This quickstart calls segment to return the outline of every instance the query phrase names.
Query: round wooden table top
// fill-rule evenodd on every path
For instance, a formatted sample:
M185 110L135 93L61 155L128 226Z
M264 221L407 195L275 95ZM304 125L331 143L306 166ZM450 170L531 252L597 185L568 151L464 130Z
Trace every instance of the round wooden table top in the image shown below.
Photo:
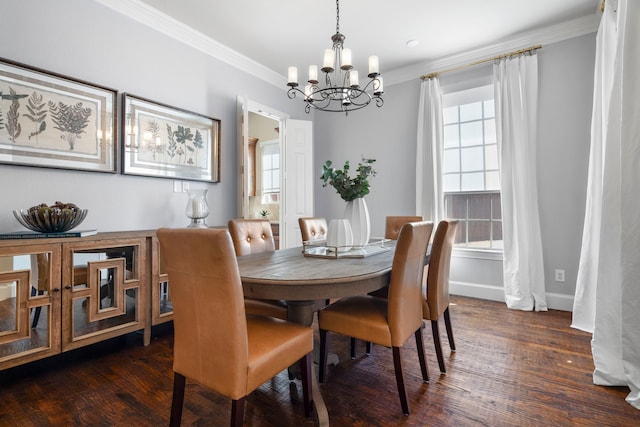
M302 247L290 248L267 253L252 254L237 258L245 296L257 298L293 300L320 300L368 293L386 286L389 282L395 246L390 246L390 250L361 258L326 258L303 256Z

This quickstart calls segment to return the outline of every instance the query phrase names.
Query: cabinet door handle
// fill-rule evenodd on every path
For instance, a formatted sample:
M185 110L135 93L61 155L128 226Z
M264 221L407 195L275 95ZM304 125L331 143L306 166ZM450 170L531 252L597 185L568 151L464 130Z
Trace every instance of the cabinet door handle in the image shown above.
M72 286L68 284L68 285L65 286L65 290L66 288L67 290L72 288Z
M53 292L60 292L60 288L53 288Z

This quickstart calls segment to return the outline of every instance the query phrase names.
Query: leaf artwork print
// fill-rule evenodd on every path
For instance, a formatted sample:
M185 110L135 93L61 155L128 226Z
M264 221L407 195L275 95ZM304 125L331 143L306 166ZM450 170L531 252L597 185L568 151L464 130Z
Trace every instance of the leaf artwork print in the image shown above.
M53 127L63 132L62 138L68 143L70 150L74 149L77 139L81 139L81 135L88 124L88 120L92 112L90 108L84 108L81 101L72 106L59 102L57 105L50 101L48 105L53 122L57 125Z
M28 98L26 107L29 112L22 115L28 118L34 125L34 131L29 134L28 139L38 135L46 130L46 124L45 120L47 115L46 105L43 101L43 95L34 91L30 97Z
M8 121L6 127L9 134L9 140L15 143L21 132L21 125L18 120L19 120L19 112L18 112L20 105L19 100L22 96L17 95L13 88L10 88L10 98L12 101L7 117Z

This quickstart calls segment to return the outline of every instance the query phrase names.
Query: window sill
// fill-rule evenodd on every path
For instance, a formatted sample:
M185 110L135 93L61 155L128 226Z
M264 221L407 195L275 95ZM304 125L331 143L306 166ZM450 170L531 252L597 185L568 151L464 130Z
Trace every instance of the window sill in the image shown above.
M452 256L458 258L465 258L478 259L499 261L503 261L503 251L499 250L485 250L465 248L453 248Z

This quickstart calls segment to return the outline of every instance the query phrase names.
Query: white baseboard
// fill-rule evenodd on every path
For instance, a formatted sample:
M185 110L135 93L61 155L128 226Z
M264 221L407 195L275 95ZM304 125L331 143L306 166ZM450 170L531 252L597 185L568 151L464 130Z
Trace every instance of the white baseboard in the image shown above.
M500 287L474 283L464 282L458 282L450 281L450 294L470 297L488 300L504 302L504 290ZM555 293L547 293L546 296L548 308L551 309L565 311L572 311L574 296Z

